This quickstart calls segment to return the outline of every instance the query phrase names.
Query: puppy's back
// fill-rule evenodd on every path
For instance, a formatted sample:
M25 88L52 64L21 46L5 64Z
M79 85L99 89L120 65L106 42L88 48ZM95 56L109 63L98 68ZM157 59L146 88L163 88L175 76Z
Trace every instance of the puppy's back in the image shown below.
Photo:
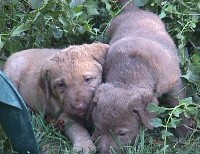
M135 37L140 38L138 37L144 38L148 40L150 40L162 45L170 50L172 50L175 52L177 52L176 48L173 41L170 37L166 29L164 24L159 17L159 16L151 12L142 10L130 4L127 10L126 8L112 21L110 26L106 32L106 37L107 35L111 39L109 43L110 45L119 40L123 38L131 38ZM121 3L127 1L125 0L121 0Z
M121 61L124 55L125 61L124 59L121 66L125 66L127 59L133 59L136 57L141 59L147 64L146 67L153 72L151 74L153 77L152 81L156 81L156 87L158 95L166 92L175 85L180 78L179 59L177 53L177 49L173 41L170 37L165 28L165 25L157 15L147 11L144 11L130 4L129 7L124 9L111 23L111 24L107 31L107 34L111 39L109 43L111 46L108 53L104 70L104 80L106 80L105 77L109 72L116 73L113 76L119 75L119 71L127 69L127 67L116 69L116 72L112 71L115 70L109 68L117 66L115 65ZM144 70L133 71L136 73L136 76L131 78L137 78L138 74L144 74L143 79L148 79L148 71L145 72ZM128 0L119 0L122 4ZM139 64L133 64L136 65L139 67ZM142 77L136 80L139 81ZM145 63L141 63L142 66ZM143 82L144 84L147 82Z
M10 56L7 60L3 69L3 70L6 74L11 80L15 85L17 88L19 84L19 82L23 76L26 76L27 74L32 75L28 72L37 71L41 67L45 59L46 59L52 56L60 50L56 49L27 49L29 50L24 50L16 53Z

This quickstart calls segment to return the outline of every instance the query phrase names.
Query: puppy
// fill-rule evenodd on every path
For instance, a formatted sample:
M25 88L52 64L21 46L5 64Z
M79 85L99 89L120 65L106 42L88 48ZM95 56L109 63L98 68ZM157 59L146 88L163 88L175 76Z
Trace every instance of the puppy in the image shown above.
M88 111L88 107L92 99L95 90L102 80L102 67L107 51L108 45L100 43L92 43L94 44L74 45L62 50L52 49L32 49L23 51L16 53L9 57L5 65L4 71L14 83L22 97L28 106L35 112L44 111L46 115L50 114L55 118L64 123L63 133L73 142L75 152L76 151L82 151L87 154L90 150L95 151L95 146L92 141L88 132L84 126L84 122L86 121L86 115Z
M151 119L156 117L156 115L146 110L147 104L153 102L159 104L157 98L166 93L169 97L169 103L172 107L178 104L178 100L170 96L175 95L180 98L185 96L184 92L180 92L178 96L177 94L183 86L180 78L179 59L177 55L177 50L172 40L166 30L164 25L157 15L137 8L131 2L111 23L111 24L107 31L107 34L111 39L109 44L110 46L104 66L103 79L106 81L98 87L92 102L93 107L92 116L95 127L96 128L92 138L97 139L97 149L101 154L111 153L111 147L119 154L121 150L121 147L130 145L134 142L142 124L143 124L150 129L154 128L148 123ZM120 0L120 5L125 4L128 0ZM188 130L184 130L183 134Z

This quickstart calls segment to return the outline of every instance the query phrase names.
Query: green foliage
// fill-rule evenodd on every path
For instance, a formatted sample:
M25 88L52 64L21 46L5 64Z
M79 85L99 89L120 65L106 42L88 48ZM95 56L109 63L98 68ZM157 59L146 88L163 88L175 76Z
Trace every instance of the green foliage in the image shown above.
M40 148L41 153L44 154L50 154L61 153L59 154L66 153L72 153L72 148L71 144L68 139L64 136L54 127L53 123L50 122L50 123L45 120L43 112L39 114L33 114L31 117L32 124L34 129L35 133L36 140Z
M9 0L5 1L1 1L0 7L1 11L0 18L0 44L1 54L9 55L10 53L29 48L38 48L51 47L62 48L67 46L71 44L75 44L90 43L96 40L102 40L103 38L100 34L106 26L106 23L113 14L111 7L114 3L112 3L107 0L103 0L96 2L92 0L88 0L82 4L80 0L73 1L67 0L56 0L52 1L48 0L35 0L37 1L31 0L26 1L24 0L16 0L12 1Z
M161 134L164 141L163 146L163 153L169 152L169 143L166 141L173 135L170 131L170 129L175 128L180 124L181 119L180 115L183 114L187 117L192 117L196 124L196 128L193 128L196 132L199 127L200 129L199 120L200 116L199 112L200 108L200 100L199 96L200 92L200 42L199 38L200 34L200 2L196 2L195 0L172 0L168 1L164 0L160 1L156 0L149 0L149 3L145 7L158 14L165 23L168 31L175 42L179 50L181 68L182 70L182 78L185 79L186 86L185 87L187 91L189 97L185 99L179 101L179 105L173 108L159 107L152 104L149 106L149 110L153 111L165 118L157 118L152 120L152 126L162 128Z
M11 153L12 149L8 138L5 133L1 125L0 126L0 154L7 153Z
M168 1L164 0L159 1L157 0L150 0L146 7L151 10L158 14L165 23L168 31L175 42L179 50L179 54L181 59L180 61L183 75L182 77L188 82L186 87L189 95L195 97L196 100L199 100L200 86L200 59L200 38L199 40L200 32L200 3L195 0L172 0Z
M167 141L167 137L168 138L174 135L170 132L170 129L177 128L179 125L182 119L182 115L189 118L191 117L196 118L196 126L193 128L192 128L194 132L197 131L198 128L200 128L199 117L200 105L192 102L192 98L190 97L180 100L179 105L173 108L160 107L152 103L148 105L147 109L158 114L159 115L168 115L164 118L156 118L151 120L151 124L155 127L159 127L164 129L161 132L163 141L164 139L163 148L163 152L166 153L168 145Z
M96 1L90 0L66 0L4 0L0 2L0 65L2 59L5 60L7 56L14 52L29 48L62 48L72 44L90 43L94 41L104 41L104 33L109 24L114 17L121 12L121 8L119 8L113 0L100 0ZM199 112L200 108L200 41L200 2L193 0L135 0L136 4L159 15L164 22L168 31L176 44L179 51L182 74L182 78L185 80L188 98L181 100L179 105L174 108L169 108L152 104L148 106L149 110L156 112L159 116L151 121L153 126L156 127L155 132L147 132L147 130L141 130L140 135L136 141L135 145L128 147L127 152L129 154L164 153L199 153L200 147L200 137L193 135L185 141L181 141L173 137L170 129L176 128L179 124L181 119L180 115L183 114L188 117L192 117L196 124L195 133L200 127L200 116ZM32 121L38 143L43 153L70 153L71 146L67 139L61 135L50 125L46 124L42 115L36 116L32 115ZM9 148L7 138L3 137L0 129L0 151L5 147Z

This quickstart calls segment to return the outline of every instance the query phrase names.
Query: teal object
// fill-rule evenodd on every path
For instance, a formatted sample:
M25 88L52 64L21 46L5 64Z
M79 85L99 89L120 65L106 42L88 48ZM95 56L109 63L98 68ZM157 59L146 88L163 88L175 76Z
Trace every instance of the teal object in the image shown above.
M12 145L13 150L21 154L29 153L32 154L39 154L39 149L36 141L35 138L33 130L29 117L26 106L23 100L11 82L8 78L4 73L0 71L0 123L2 126Z

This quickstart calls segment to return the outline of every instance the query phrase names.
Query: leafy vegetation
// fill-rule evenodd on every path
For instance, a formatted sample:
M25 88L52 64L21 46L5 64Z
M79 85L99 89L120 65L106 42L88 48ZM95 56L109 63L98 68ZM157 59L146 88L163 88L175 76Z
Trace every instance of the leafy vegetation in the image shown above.
M98 3L91 0L87 0L83 5L77 5L76 1L64 0L56 0L52 1L46 0L41 1L37 0L31 0L25 1L15 0L9 1L2 1L0 7L2 13L0 15L0 32L1 30L0 39L0 47L1 51L8 55L13 52L16 52L23 49L30 48L53 47L60 48L68 46L70 44L76 44L89 43L95 40L99 40L100 30L105 26L106 20L112 14L111 7L107 0L104 0Z
M157 127L154 131L142 130L134 146L129 147L127 153L134 154L161 153L199 153L200 147L200 139L198 136L200 125L200 116L199 112L200 108L200 39L200 2L193 0L135 0L137 5L149 10L159 15L161 19L165 22L167 30L175 42L179 51L181 62L182 76L185 81L185 88L188 94L188 98L180 100L180 105L174 108L159 107L152 104L148 107L162 116L153 120L153 125ZM115 1L107 0L99 0L97 1L89 0L57 0L51 1L49 0L5 0L0 2L0 63L3 63L10 54L28 48L62 48L72 44L90 43L94 41L105 41L104 33L112 18L118 14L120 10ZM42 115L31 115L34 130L36 134L36 138L43 153L71 153L71 146L68 140L58 132L55 129L51 124L47 124ZM195 124L192 134L186 138L179 139L175 137L170 133L170 129L178 127L180 120L180 113L192 118ZM0 134L0 153L10 152L10 148L8 140L1 129Z

